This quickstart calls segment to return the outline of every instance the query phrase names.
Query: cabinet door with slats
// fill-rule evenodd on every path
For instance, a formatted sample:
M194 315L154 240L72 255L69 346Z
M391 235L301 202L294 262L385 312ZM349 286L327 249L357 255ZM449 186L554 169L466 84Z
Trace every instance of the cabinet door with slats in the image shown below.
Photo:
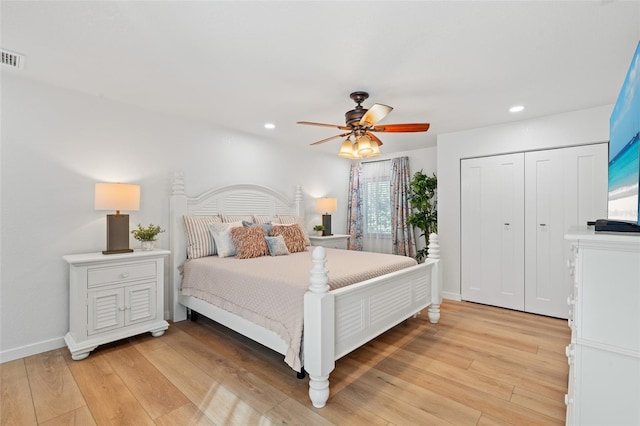
M154 319L156 315L156 282L141 283L143 284L132 285L125 288L125 296L126 316L125 321L126 325L147 321Z
M124 307L123 292L121 288L110 289L98 291L93 291L88 293L88 327L87 334L91 335L122 327L124 324Z

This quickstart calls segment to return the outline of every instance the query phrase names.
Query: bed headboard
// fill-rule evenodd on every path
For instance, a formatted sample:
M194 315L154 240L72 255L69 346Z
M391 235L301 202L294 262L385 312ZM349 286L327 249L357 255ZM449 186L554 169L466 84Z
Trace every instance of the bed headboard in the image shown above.
M224 214L229 215L287 215L304 216L302 188L297 185L293 196L289 197L264 186L252 184L238 184L214 188L194 197L187 196L185 191L184 176L182 172L175 172L171 183L169 235L171 255L169 264L170 270L169 278L170 282L169 305L171 309L170 316L175 322L186 318L186 311L178 304L181 279L179 268L186 259L186 243L183 216L210 215Z

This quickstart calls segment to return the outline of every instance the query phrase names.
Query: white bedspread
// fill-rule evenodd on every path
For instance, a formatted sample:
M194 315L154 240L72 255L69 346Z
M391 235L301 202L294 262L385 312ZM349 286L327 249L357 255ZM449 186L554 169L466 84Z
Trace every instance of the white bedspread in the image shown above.
M249 259L240 259L233 257L221 258L213 256L190 260L185 263L181 294L199 298L251 321L278 334L289 345L284 361L295 370L300 372L303 323L303 297L309 286L311 263L311 250L315 247L310 247L309 251L274 257L268 256ZM396 271L417 264L413 258L375 253L330 249L326 249L330 288L334 289Z

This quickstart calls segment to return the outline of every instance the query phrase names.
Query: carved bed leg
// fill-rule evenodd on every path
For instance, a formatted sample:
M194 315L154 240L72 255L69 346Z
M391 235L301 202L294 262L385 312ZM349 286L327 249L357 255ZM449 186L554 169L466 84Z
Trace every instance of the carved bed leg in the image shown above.
M433 304L433 303L429 306L428 311L428 317L431 323L438 323L440 318L440 304Z
M310 374L309 377L309 395L313 405L316 408L323 408L326 404L330 393L329 388L329 375L321 376L314 376Z
M312 265L309 291L304 295L304 357L305 369L309 376L309 396L314 407L321 408L325 406L330 394L329 385L329 375L335 366L335 340L334 336L335 330L334 295L329 292L328 279L328 272L326 268L326 250L320 246L314 249L312 256Z
M297 379L304 379L306 375L304 369L300 369L302 370L300 372L296 372L296 375Z

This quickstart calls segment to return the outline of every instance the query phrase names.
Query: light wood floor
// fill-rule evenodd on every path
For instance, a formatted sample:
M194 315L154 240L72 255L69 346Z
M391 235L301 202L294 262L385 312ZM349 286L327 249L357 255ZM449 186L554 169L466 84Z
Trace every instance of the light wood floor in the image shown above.
M325 424L438 425L564 424L565 415L564 396L566 392L568 367L564 352L570 336L566 321L463 302L444 301L441 322L435 325L429 324L425 314L405 322L340 360L331 376L331 396L325 409L314 409L307 398L308 379L298 380L278 355L202 317L198 322L173 323L164 336L155 339L148 334L100 347L83 361L72 361L67 349L56 350L0 365L2 381L1 407L2 425L57 425L128 424L132 425L287 424L321 425Z

